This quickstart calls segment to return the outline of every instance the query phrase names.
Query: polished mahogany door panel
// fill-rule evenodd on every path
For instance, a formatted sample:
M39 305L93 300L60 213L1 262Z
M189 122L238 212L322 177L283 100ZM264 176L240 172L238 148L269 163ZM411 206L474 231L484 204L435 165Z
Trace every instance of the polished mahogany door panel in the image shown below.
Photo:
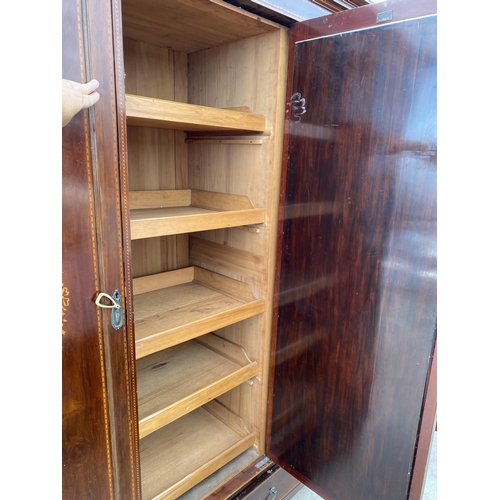
M287 160L283 174L276 293L276 316L269 419L269 456L325 497L337 500L404 500L408 497L424 395L435 342L436 320L436 21L435 15L394 23L384 21L377 27L375 13L372 27L324 36L316 30L314 40L297 40L292 27L292 71L289 89L291 98L285 143ZM339 13L322 21L326 29L343 27Z
M92 171L89 112L80 112L62 131L62 362L62 498L67 499L92 498L91 492L99 493L102 499L113 498L113 466L110 451L111 436L106 400L105 367L103 353L101 319L91 300L99 286L96 256L95 222L91 175ZM82 50L83 42L82 8L77 2L65 1L63 5L63 77L75 81L86 81L85 55Z
M123 76L120 48L121 44L119 2L95 0L64 0L62 4L62 77L82 83L94 78L99 80L100 99L92 109L79 112L62 131L62 493L64 499L140 499L139 483L135 381L133 370L133 339L130 309L130 258L127 244L128 218L123 199L126 187L124 140L125 126ZM115 289L120 292L126 314L123 326L116 331L110 324L110 309L99 309L93 302L100 291L113 295Z

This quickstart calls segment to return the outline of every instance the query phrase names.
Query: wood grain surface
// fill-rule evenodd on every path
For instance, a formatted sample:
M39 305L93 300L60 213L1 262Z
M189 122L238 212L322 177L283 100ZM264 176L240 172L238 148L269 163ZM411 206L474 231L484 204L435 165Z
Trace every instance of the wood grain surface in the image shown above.
M124 95L120 26L120 3L115 0L100 2L93 0L64 0L63 5L63 77L83 83L95 77L99 82L100 100L92 109L79 112L62 131L63 160L62 247L63 287L63 376L62 399L63 473L63 498L140 498L138 454L138 435L135 396L134 349L130 303L131 287L126 178ZM116 289L121 294L125 320L122 327L115 331L111 324L109 310L100 309L93 303L99 291L113 294Z
M312 41L299 40L308 27L300 26L301 33L294 46L291 90L305 98L306 113L294 117L291 110L282 184L280 247L276 301L276 331L270 423L269 456L325 497L337 500L367 499L407 499L423 400L435 340L436 300L436 16L328 37L330 32L344 31L345 24L331 15ZM396 11L397 1L389 5Z
M108 416L106 410L106 395L103 384L103 371L101 319L91 300L99 284L94 261L96 252L93 222L93 207L89 177L92 166L90 160L89 117L87 113L81 111L62 131L62 305L62 498L67 499L81 498L89 490L99 491L102 499L112 498L114 493L112 464L109 447L110 440ZM86 78L85 55L79 48L83 37L83 28L79 21L82 15L81 6L75 1L65 0L62 5L63 23L63 78L81 82Z

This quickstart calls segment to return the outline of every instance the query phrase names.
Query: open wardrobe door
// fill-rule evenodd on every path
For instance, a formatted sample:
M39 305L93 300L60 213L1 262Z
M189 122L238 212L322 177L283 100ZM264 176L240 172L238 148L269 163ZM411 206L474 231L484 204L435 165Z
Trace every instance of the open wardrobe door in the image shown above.
M134 366L130 361L134 353L132 344L129 277L130 259L128 246L124 244L128 229L128 216L120 187L125 181L125 155L122 146L125 122L123 86L119 77L120 54L112 52L118 36L111 28L120 16L116 1L84 0L80 1L62 0L62 78L83 84L94 78L99 80L99 104L78 112L62 130L62 382L62 499L97 498L101 500L139 498L138 458L136 429L134 425L136 403Z
M416 457L423 430L422 418L428 394L430 370L436 342L436 203L437 149L436 126L436 1L390 1L296 24L291 29L286 130L280 206L277 266L268 425L267 456L325 498L337 500L407 499L411 490Z

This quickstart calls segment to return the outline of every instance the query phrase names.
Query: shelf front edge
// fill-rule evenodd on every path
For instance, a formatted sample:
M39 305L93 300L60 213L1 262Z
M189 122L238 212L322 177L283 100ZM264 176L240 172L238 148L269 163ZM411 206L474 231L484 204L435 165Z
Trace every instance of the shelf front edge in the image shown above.
M204 388L161 410L150 416L143 418L139 423L140 438L145 437L155 431L182 416L214 399L224 393L238 386L256 376L258 372L258 367L256 362L252 362L251 364L241 367L234 372L226 376Z
M265 304L263 300L256 300L231 309L219 314L190 323L165 332L160 332L151 337L147 337L140 340L136 340L136 360L148 355L192 339L257 315L263 313L265 309Z
M212 212L204 214L198 214L155 218L144 220L131 220L131 240L179 234L184 234L194 232L243 226L257 224L261 224L265 222L265 211L262 209L249 209L247 210L242 210L222 212Z
M209 131L248 132L261 133L265 131L265 117L244 111L209 107L147 97L127 94L126 99L126 112L128 125L166 128L175 130L192 131Z

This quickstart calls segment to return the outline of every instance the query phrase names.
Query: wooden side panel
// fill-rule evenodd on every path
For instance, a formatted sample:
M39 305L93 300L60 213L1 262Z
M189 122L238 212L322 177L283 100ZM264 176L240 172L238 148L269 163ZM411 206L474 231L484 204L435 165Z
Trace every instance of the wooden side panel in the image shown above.
M196 238L191 236L190 264L203 267L249 284L255 296L266 301L266 313L223 329L220 334L245 348L250 358L259 361L259 377L252 386L244 385L221 397L221 401L242 417L256 437L257 453L263 453L265 433L265 409L267 401L267 383L272 307L275 244L285 98L284 94L288 43L287 29L277 31L189 55L189 103L226 108L248 106L252 112L265 116L267 134L260 146L192 143L188 145L189 188L247 196L254 207L265 210L265 224L249 228L239 228L200 232Z
M104 2L97 0L88 0L89 63L92 75L99 80L108 91L100 99L94 110L95 122L95 141L93 145L97 235L101 282L99 290L111 294L117 289L121 294L125 317L123 326L116 331L111 324L110 310L103 312L104 345L106 360L106 372L108 387L108 410L110 414L115 495L119 498L140 498L139 446L138 438L134 336L132 318L132 302L130 240L130 226L128 218L128 176L126 160L126 129L123 54L121 24L121 5L119 0Z
M127 126L129 170L129 186L131 190L187 189L187 149L184 132L157 128ZM145 43L124 39L125 56L126 90L129 93L183 102L187 102L187 58L185 54ZM132 242L133 268L134 277L163 272L188 265L187 235L179 235L141 240Z
M314 32L319 38L295 43L291 90L305 99L304 110L291 108L288 139L286 179L282 186L279 274L276 298L276 326L273 397L271 404L269 456L325 497L337 500L370 499L406 500L408 493L429 367L435 341L436 298L436 17L430 17L331 36L324 32ZM342 31L341 13L322 25ZM376 8L389 10L405 3L393 2Z
M118 2L78 1L64 0L63 5L63 77L81 82L96 78L100 83L100 100L91 110L80 112L63 131L63 419L63 498L139 498L138 436L135 397L135 375L130 361L134 358L133 332L129 322L131 293L129 256L127 244L128 223L125 196L126 188L124 98L120 24L120 6ZM93 303L99 291L113 294L116 289L121 294L125 317L124 325L116 331L111 325L109 310L101 310Z

